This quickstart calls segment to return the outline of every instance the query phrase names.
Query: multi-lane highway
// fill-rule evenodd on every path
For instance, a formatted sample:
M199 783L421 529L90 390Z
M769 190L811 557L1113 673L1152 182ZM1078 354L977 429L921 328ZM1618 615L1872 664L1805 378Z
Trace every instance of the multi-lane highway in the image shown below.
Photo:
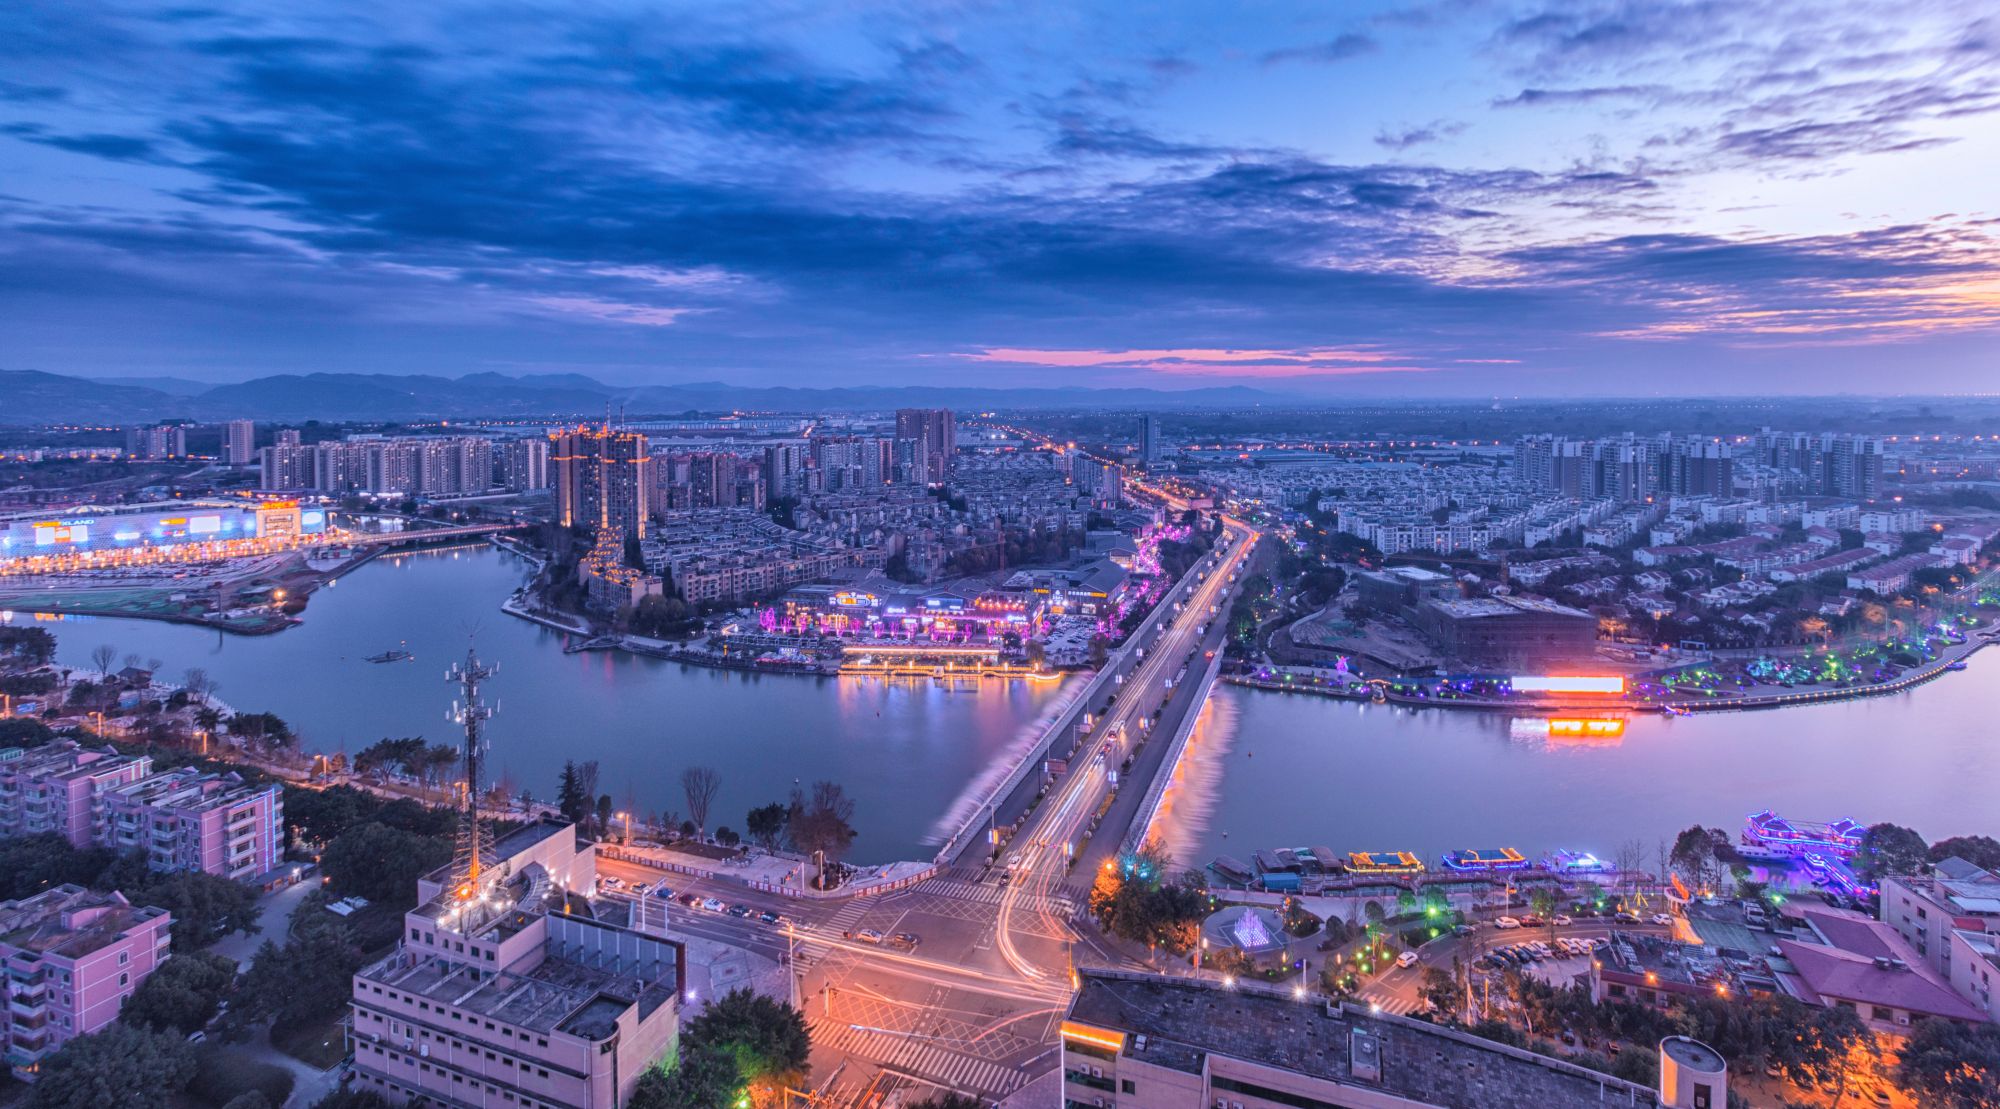
M729 945L779 965L794 981L815 1039L812 1085L821 1105L879 1104L897 1090L917 1099L948 1089L997 1100L1056 1065L1056 1029L1069 1000L1071 961L1118 963L1125 956L1092 948L1092 930L1074 928L1099 854L1116 848L1153 774L1164 772L1165 733L1198 706L1181 686L1158 722L1159 742L1148 744L1104 814L1087 858L1070 867L1083 832L1104 805L1114 771L1184 665L1191 688L1211 649L1220 649L1235 586L1245 576L1258 533L1229 519L1224 539L1162 603L1168 609L1111 660L1113 700L1049 794L1020 826L1007 850L1018 857L1009 882L1002 871L975 865L952 867L920 885L885 896L823 902L749 890L724 878L688 880L600 856L599 872L642 890L663 880L678 892L696 891L752 910L746 917L670 904L666 910L670 934ZM781 924L760 923L757 910L784 914ZM914 946L897 947L892 941L900 933L914 938Z
M997 944L1003 960L1026 981L1040 981L1067 974L1067 966L1051 966L1047 956L1025 951L1015 936L1025 917L1034 919L1043 931L1057 924L1049 907L1052 898L1087 888L1093 874L1072 878L1082 836L1113 787L1113 774L1140 734L1141 725L1169 694L1168 681L1181 674L1198 672L1211 642L1220 642L1220 626L1242 572L1254 552L1258 533L1240 522L1225 519L1225 536L1214 558L1192 572L1203 575L1174 617L1134 666L1117 699L1086 743L1071 757L1070 770L1016 832L1007 890L1001 901ZM1116 843L1124 830L1105 823L1095 833L1101 842ZM1141 794L1149 783L1131 779L1123 787Z

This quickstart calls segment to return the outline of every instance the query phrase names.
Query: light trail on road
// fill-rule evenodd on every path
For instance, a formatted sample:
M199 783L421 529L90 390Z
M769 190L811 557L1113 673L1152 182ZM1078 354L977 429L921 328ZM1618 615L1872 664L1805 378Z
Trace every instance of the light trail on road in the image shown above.
M1224 528L1231 545L1225 560L1213 568L1182 604L1182 610L1150 648L1123 687L1125 692L1101 721L1086 750L1072 760L1070 773L1051 802L1016 836L1027 843L1000 903L995 947L1009 967L1029 982L1047 980L1047 972L1024 955L1013 941L1014 921L1022 897L1031 891L1040 896L1039 911L1050 923L1058 924L1049 908L1050 898L1067 880L1074 839L1106 784L1107 771L1096 763L1099 756L1108 752L1113 734L1126 738L1153 703L1149 694L1160 690L1172 667L1192 663L1190 653L1199 648L1203 624L1222 617L1220 601L1254 550L1261 533L1241 522L1224 516Z

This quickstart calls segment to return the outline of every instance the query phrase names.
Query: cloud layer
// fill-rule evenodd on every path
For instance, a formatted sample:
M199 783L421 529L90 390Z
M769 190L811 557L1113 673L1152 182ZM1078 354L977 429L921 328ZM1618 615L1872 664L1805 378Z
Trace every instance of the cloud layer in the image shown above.
M1990 385L2000 312L2000 255L1978 165L2000 153L2000 29L1975 6L1455 2L1329 10L1325 23L1195 3L1144 17L1122 5L843 11L777 2L673 10L649 4L171 6L86 0L26 0L0 18L0 366L102 375L176 373L217 379L286 371L583 371L626 382L728 378L749 383L958 382L1185 385L1248 380L1337 394L1955 389Z

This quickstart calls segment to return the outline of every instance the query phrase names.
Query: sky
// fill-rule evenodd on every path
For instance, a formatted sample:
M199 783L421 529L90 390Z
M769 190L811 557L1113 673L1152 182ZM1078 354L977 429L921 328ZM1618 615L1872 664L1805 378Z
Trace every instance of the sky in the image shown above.
M739 1L724 3L294 0L271 5L18 0L0 6L0 369L228 381L284 372L584 374L616 384L1131 386L1176 389L1238 384L1326 397L2000 392L2000 11L1991 3L1742 0L1345 3Z

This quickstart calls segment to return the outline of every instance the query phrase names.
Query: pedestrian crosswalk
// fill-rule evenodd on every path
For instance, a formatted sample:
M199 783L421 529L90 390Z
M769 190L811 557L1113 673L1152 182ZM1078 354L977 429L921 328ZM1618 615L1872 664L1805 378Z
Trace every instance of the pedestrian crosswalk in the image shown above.
M997 1097L1014 1091L1025 1079L1018 1069L949 1049L921 1035L863 1027L851 1024L828 1021L815 1023L812 1032L815 1047L869 1059L884 1069L949 1089L975 1092Z
M869 900L864 898L856 898L851 900L826 921L825 927L836 934L852 929L873 906Z
M885 1070L911 1075L955 1091L972 1091L992 1097L1004 1096L1019 1087L1026 1077L1017 1069L952 1051L913 1039L882 1064Z
M945 878L934 878L913 888L919 893L984 904L997 904L1005 897L1006 886ZM1048 910L1066 913L1073 912L1079 903L1070 895L1052 895L1029 894L1022 897L1019 904L1034 911Z
M1392 1015L1407 1015L1423 1007L1422 1001L1413 997L1404 997L1370 991L1365 991L1362 997L1363 1001L1379 1012Z

